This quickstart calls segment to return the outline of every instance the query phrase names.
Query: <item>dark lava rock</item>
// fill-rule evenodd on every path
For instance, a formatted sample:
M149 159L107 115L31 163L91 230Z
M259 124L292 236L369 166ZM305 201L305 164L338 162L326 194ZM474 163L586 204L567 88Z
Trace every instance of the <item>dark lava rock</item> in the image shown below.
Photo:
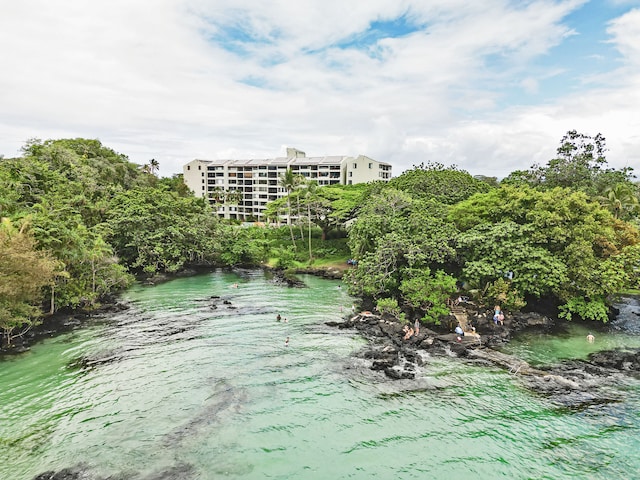
M640 372L640 350L617 350L593 353L587 361L568 360L554 366L535 368L515 356L504 354L490 347L500 346L510 341L512 331L534 328L554 328L554 322L547 317L534 313L515 314L502 326L497 326L480 316L478 323L486 333L478 337L470 334L460 338L454 333L440 334L426 328L420 328L420 334L404 340L403 325L400 321L361 311L342 322L327 322L327 325L342 328L353 328L370 340L370 344L358 356L371 362L369 369L383 372L387 377L395 380L415 378L417 369L429 355L454 356L482 365L496 365L507 370L532 390L549 397L558 403L571 408L584 408L594 404L620 401L616 394L605 387L619 383L622 374Z
M398 380L403 379L415 379L415 372L407 370L401 367L397 366L392 366L394 367L386 368L384 371L387 377Z
M640 349L633 350L612 350L597 352L590 354L588 358L590 363L599 366L621 371L640 371Z
M275 270L273 273L273 282L283 284L291 288L306 288L306 284L298 278L294 274L280 270Z

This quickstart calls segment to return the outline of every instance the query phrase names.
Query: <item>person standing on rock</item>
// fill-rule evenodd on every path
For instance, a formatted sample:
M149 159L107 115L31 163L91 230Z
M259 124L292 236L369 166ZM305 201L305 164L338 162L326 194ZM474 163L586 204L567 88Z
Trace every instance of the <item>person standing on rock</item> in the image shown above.
M455 328L455 332L458 336L462 337L464 336L464 332L460 324L458 324Z
M420 322L417 318L414 323L414 327L415 335L418 336L419 334L420 326Z
M504 325L504 315L500 307L501 306L496 305L494 308L494 314L493 318L495 325Z

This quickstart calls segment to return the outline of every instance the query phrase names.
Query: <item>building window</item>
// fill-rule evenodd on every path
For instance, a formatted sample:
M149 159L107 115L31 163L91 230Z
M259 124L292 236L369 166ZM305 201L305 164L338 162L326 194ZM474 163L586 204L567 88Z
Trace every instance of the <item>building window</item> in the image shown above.
M201 170L201 166L199 164L198 166L198 170Z
M351 177L353 176L353 172L348 172L348 176Z
M357 163L353 163L353 169L356 169L357 167Z
M374 165L370 162L368 165L368 168L371 169L372 169L372 165Z
M187 170L190 170L190 166L187 166Z

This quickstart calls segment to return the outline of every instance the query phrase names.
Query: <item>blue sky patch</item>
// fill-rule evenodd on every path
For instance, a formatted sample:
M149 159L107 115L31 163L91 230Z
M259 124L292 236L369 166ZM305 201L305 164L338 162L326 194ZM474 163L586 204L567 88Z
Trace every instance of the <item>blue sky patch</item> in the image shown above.
M367 30L343 40L334 46L344 49L350 49L367 50L374 46L382 39L403 37L424 29L424 25L419 25L413 22L406 14L395 19L371 22Z
M563 96L577 93L594 87L593 80L596 76L610 72L620 65L621 55L609 41L610 37L607 32L608 22L624 13L625 8L614 5L610 2L589 2L565 17L564 24L576 33L562 40L560 44L550 50L547 54L534 59L527 65L527 71L518 73L516 77L510 77L507 85L497 85L504 90L497 106L501 108L516 104L529 105L556 101ZM491 55L484 60L489 71L500 72L502 68L508 69L512 63L509 58L511 53L504 55ZM527 90L522 83L529 80L537 84L537 89Z
M254 51L253 47L273 44L274 40L278 36L277 33L271 32L269 38L263 35L259 35L251 29L250 21L247 19L245 26L239 21L233 24L223 25L217 24L216 27L217 32L209 37L209 41L226 50L240 57L249 57Z

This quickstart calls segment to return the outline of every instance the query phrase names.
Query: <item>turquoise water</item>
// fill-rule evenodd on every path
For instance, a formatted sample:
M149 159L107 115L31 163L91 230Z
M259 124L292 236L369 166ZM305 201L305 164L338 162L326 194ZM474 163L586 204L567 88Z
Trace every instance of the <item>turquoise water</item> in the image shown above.
M549 333L538 331L527 332L517 335L511 342L501 349L506 353L514 354L534 365L542 365L558 362L565 359L587 359L588 354L603 350L634 348L640 348L640 335L633 334L623 331L613 330L601 333L582 324L567 324L565 331ZM594 343L589 343L586 338L590 332L595 338Z
M635 479L640 468L640 381L631 378L618 388L621 401L571 410L525 389L517 378L497 368L472 366L453 358L432 358L419 372L417 381L391 381L371 371L354 355L365 343L355 332L326 327L323 322L341 319L353 302L335 281L303 276L310 288L291 289L273 284L261 270L238 273L217 272L149 287L135 287L125 294L133 308L93 322L83 329L40 342L29 353L0 361L0 443L5 461L0 462L0 479L27 480L44 471L82 465L93 478L155 479L173 471L173 478L196 479L497 479ZM545 362L569 354L574 341L531 336L514 343L514 349L528 358ZM636 337L602 333L591 348ZM584 332L575 332L575 345L584 353ZM210 296L222 296L212 309ZM287 318L287 323L275 321L278 313Z

